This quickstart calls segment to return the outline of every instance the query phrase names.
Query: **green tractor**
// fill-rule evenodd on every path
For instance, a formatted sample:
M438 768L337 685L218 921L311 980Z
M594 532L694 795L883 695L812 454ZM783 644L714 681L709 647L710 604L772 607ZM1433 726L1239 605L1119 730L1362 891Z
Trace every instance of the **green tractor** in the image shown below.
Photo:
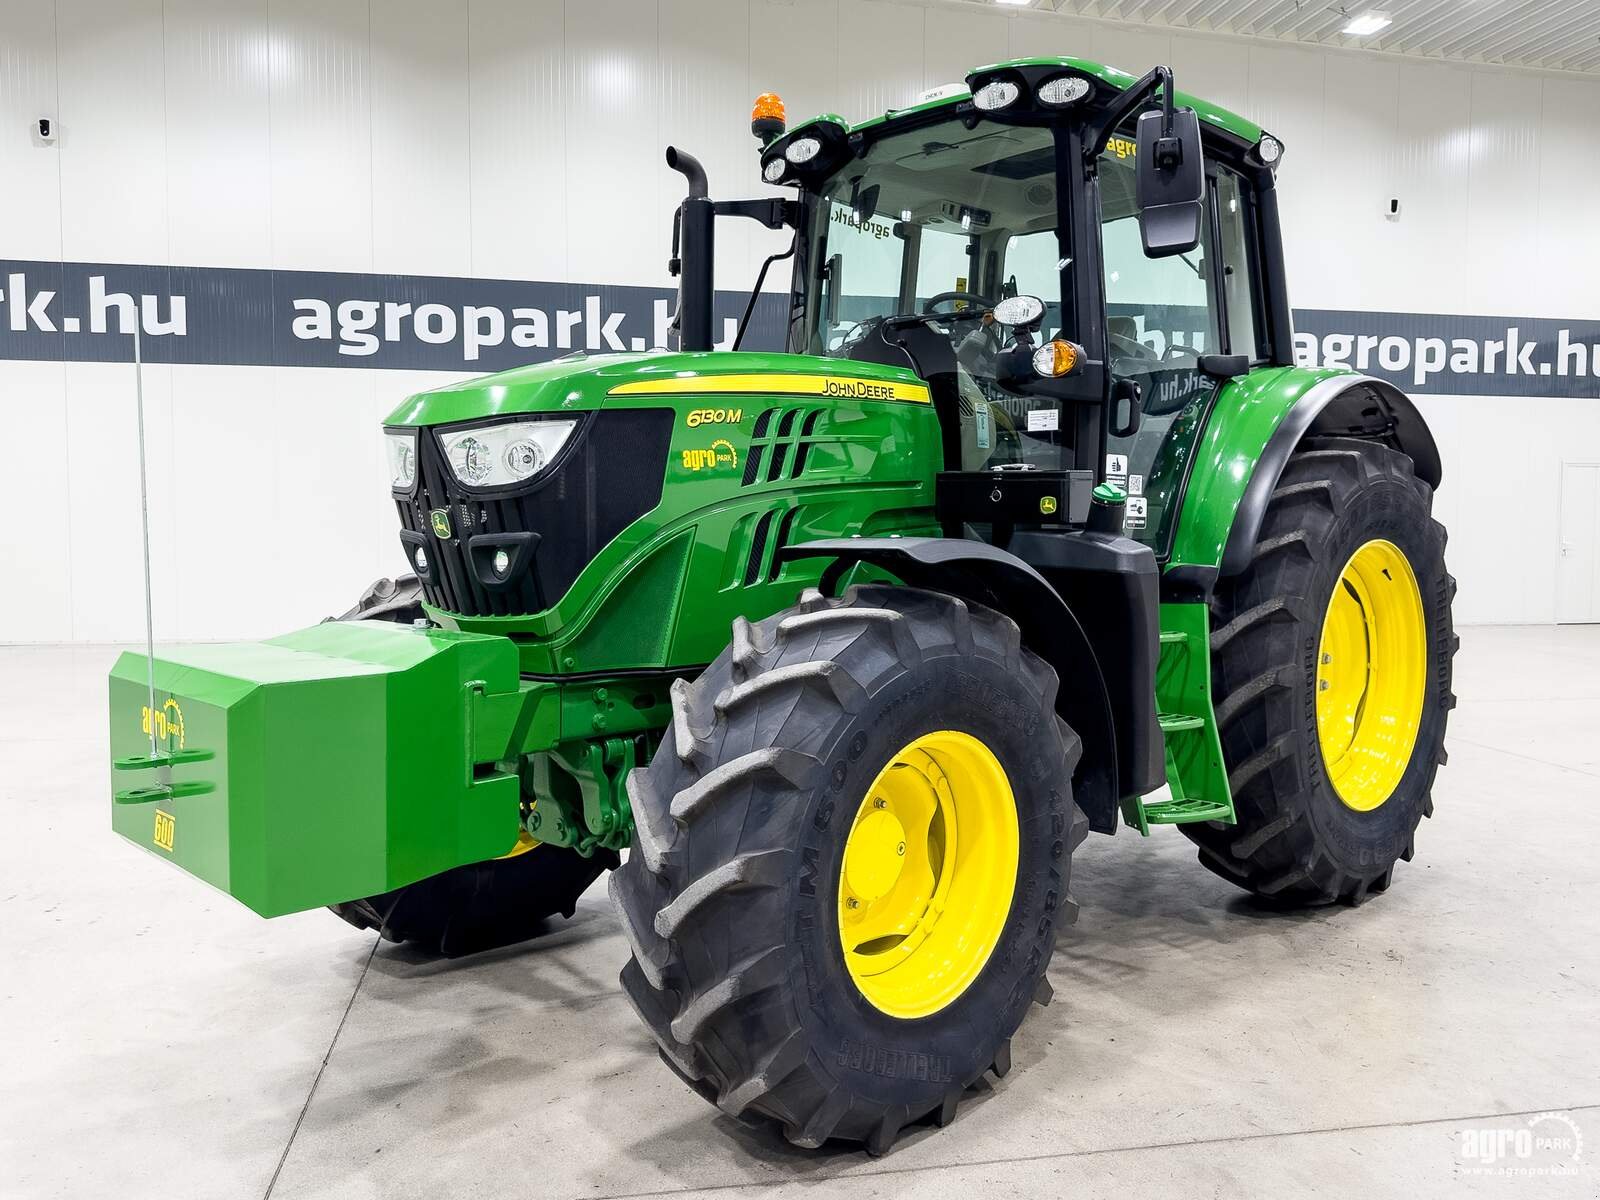
M910 1123L950 1120L965 1089L1009 1068L1009 1040L1031 1005L1045 1002L1058 925L1074 918L1071 855L1087 833L1179 825L1208 869L1271 904L1360 904L1409 860L1443 750L1455 642L1443 527L1430 516L1441 458L1415 406L1389 383L1347 372L1296 368L1274 177L1282 145L1243 117L1175 93L1166 67L1135 77L1076 58L1031 58L985 67L916 105L855 126L827 115L786 131L774 97L757 104L762 179L793 191L753 201L715 201L691 155L667 151L688 184L672 237L680 291L672 351L569 357L410 397L384 427L410 578L378 584L346 618L264 641L122 657L110 680L116 831L270 916L328 905L349 921L449 956L530 937L604 872L632 952L620 980L673 1071L730 1115L771 1120L802 1147L842 1138L881 1154ZM792 231L786 353L712 351L714 229L720 216Z

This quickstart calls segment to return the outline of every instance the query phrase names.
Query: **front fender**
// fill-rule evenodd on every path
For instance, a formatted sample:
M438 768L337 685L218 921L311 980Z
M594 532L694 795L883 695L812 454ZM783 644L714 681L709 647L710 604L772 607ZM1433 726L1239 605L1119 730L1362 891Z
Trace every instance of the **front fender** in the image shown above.
M1195 452L1193 469L1178 518L1167 570L1168 579L1207 592L1215 578L1238 573L1248 564L1268 503L1290 455L1304 437L1319 434L1368 437L1405 452L1413 459L1418 477L1437 488L1443 474L1438 449L1420 413L1405 394L1387 382L1347 371L1332 369L1277 368L1253 372L1226 385L1217 398Z
M1020 625L1024 644L1047 661L1062 680L1055 707L1082 740L1084 749L1076 774L1075 799L1097 832L1112 833L1116 828L1118 802L1125 791L1142 791L1157 785L1122 767L1115 707L1093 640L1056 588L1028 563L1002 549L974 540L923 537L855 538L808 541L781 550L784 560L825 557L833 560L821 576L821 590L830 594L853 565L866 564L890 573L908 586L939 590L1005 613ZM1130 745L1145 746L1150 738L1130 729L1123 732ZM1147 697L1148 725L1155 725L1153 698Z

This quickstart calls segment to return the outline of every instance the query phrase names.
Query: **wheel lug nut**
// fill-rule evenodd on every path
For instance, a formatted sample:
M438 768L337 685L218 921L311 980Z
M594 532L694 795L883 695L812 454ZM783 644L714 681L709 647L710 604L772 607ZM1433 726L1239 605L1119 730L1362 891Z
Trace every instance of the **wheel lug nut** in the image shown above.
M873 802L874 807L878 809L883 809L887 807L887 801L881 798L875 798Z
M860 903L855 897L848 897L846 900L846 907L850 909L858 909Z
M1318 685L1319 691L1324 691L1328 690L1330 686L1329 681L1324 679L1319 681Z
M1322 664L1327 665L1333 661L1332 655L1329 653L1323 653L1321 656L1321 660Z
M897 854L901 856L905 854L906 847L904 842L900 842L897 847Z

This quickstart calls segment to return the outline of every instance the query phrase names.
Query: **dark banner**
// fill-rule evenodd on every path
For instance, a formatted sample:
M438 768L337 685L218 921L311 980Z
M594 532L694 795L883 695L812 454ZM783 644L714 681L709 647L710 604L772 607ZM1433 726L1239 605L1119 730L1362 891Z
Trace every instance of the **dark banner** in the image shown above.
M0 260L0 360L128 361L135 320L140 325L145 361L164 363L356 367L488 372L581 352L643 350L663 344L676 297L665 288L418 276ZM1296 311L1296 357L1301 363L1348 367L1389 380L1411 394L1600 397L1600 317L1570 320L1304 309ZM776 350L783 342L785 298L768 293L757 303L744 346ZM724 291L717 298L719 345L728 346L748 296Z

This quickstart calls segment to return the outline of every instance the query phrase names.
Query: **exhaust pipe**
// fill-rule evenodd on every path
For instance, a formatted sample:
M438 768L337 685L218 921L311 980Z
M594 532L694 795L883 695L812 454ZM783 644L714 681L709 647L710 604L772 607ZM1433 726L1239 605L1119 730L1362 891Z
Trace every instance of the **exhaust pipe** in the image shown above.
M712 349L714 234L715 210L708 194L708 182L703 166L693 155L670 146L666 150L666 165L685 176L689 192L674 214L673 253L668 265L669 272L680 279L678 309L669 329L669 338L677 343L672 348L684 351L708 351Z

